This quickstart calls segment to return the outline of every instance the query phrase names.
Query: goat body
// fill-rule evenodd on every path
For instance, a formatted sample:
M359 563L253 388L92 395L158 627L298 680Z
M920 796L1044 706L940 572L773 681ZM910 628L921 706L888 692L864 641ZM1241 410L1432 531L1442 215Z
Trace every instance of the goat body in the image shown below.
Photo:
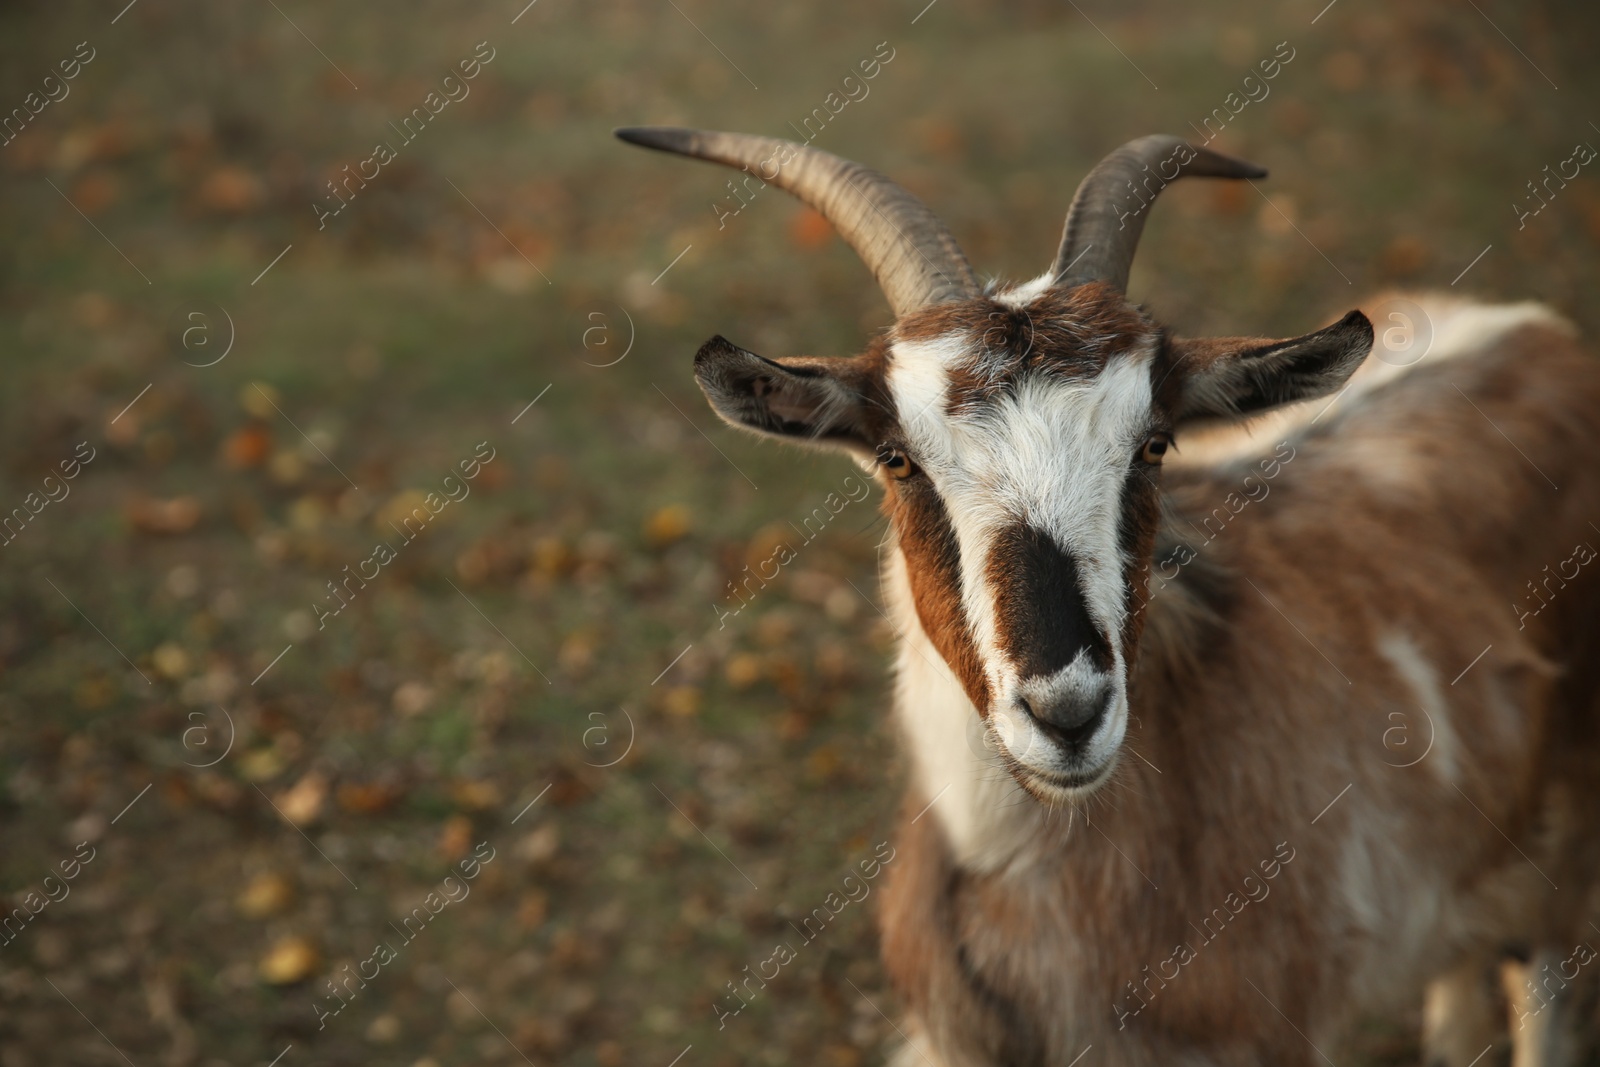
M1106 788L1079 806L1039 806L987 757L980 721L918 623L901 554L889 551L885 577L902 635L895 706L914 764L882 915L885 962L914 1019L904 1065L1067 1065L1092 1045L1098 1064L1288 1064L1326 1061L1360 1013L1394 1013L1436 978L1428 1010L1436 1056L1467 1067L1451 1038L1488 1005L1473 997L1479 964L1511 948L1559 954L1600 936L1590 923L1600 797L1600 565L1600 479L1592 449L1600 434L1600 364L1577 348L1568 326L1538 306L1485 307L1429 301L1437 337L1415 368L1394 369L1372 355L1332 411L1320 402L1219 443L1234 454L1209 463L1169 464L1146 630L1131 674L1128 749Z

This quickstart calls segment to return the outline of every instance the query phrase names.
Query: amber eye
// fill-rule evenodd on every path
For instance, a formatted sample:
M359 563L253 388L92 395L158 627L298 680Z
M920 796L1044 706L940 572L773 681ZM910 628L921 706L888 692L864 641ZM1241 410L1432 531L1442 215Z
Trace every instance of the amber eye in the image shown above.
M888 446L884 446L879 449L876 457L878 462L891 477L900 480L906 479L915 472L915 467L903 452Z
M1142 446L1140 457L1147 465L1159 466L1172 441L1172 435L1162 432L1157 432L1149 437Z

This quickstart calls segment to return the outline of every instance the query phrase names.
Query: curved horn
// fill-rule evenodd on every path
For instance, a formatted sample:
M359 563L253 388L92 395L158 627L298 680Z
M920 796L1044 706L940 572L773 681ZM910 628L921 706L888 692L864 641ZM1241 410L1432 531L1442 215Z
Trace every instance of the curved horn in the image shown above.
M751 135L666 127L631 127L616 129L615 136L630 143L720 163L749 172L759 180L785 189L829 220L872 272L898 318L926 305L976 296L981 291L974 273L950 232L920 200L878 172L820 150L786 140Z
M1133 258L1146 218L1146 210L1168 183L1186 175L1241 179L1266 177L1266 169L1202 148L1196 148L1179 138L1168 135L1151 135L1128 142L1103 159L1080 183L1068 211L1062 241L1052 269L1056 286L1070 286L1102 280L1125 292Z

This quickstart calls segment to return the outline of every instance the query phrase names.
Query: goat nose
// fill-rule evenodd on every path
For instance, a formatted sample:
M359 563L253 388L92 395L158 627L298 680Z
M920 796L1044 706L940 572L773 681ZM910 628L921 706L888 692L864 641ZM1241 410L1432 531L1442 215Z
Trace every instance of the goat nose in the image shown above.
M1057 688L1043 691L1033 686L1018 698L1023 710L1038 723L1046 734L1068 745L1077 746L1087 742L1102 722L1109 704L1110 686L1103 685L1086 692L1079 686Z

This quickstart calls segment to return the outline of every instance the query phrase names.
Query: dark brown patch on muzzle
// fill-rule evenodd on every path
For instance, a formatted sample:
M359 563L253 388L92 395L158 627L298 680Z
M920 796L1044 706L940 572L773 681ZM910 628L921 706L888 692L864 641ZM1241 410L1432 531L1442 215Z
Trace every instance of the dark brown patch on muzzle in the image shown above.
M1110 671L1114 662L1108 640L1096 628L1090 616L1074 560L1044 532L1020 522L1001 531L989 552L988 577L995 596L997 636L1002 650L1016 666L1022 679L1052 675L1072 662L1085 649L1095 666L1102 671Z

